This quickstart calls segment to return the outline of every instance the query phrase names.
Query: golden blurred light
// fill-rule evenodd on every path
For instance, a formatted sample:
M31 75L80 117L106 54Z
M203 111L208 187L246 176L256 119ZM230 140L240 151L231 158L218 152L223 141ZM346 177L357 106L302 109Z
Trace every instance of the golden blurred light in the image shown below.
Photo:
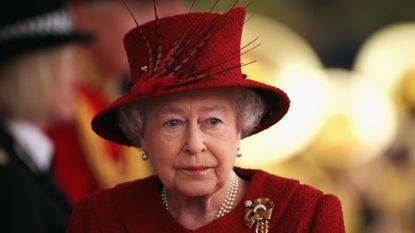
M245 25L242 45L246 44L259 35L260 46L243 57L244 62L258 60L258 62L243 68L243 72L247 74L249 78L277 86L286 91L291 100L291 106L287 115L276 125L258 134L245 139L240 143L244 156L238 160L237 165L248 167L259 167L263 168L294 155L305 147L311 140L322 125L325 114L324 110L328 98L327 93L327 80L321 68L320 61L309 45L296 34L283 25L262 16L256 15Z
M354 70L363 74L368 78L372 79L383 89L390 94L392 94L408 71L415 69L415 22L409 22L396 24L383 28L372 36L365 42L356 59Z
M331 87L329 110L329 119L310 148L311 152L319 162L327 166L338 168L343 167L351 167L361 165L380 155L391 143L395 135L397 128L397 121L396 112L392 102L388 95L375 86L371 80L363 78L352 72L345 70L334 69L327 71L330 77Z
M393 91L392 96L398 108L401 112L405 112L409 110L413 110L415 107L415 66L413 69L409 70L404 74L402 76L401 81L395 90Z

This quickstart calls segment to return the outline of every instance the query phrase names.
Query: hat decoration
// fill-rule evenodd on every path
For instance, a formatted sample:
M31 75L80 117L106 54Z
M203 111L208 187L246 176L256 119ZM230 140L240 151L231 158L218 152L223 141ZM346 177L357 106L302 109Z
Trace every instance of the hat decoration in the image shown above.
M139 88L142 94L148 92L152 94L167 89L183 85L226 72L232 69L239 69L243 66L253 63L254 61L244 64L239 63L226 66L220 69L215 68L239 57L243 54L259 46L259 44L244 52L240 52L258 39L256 38L245 46L234 51L221 59L217 59L217 62L206 66L199 70L195 66L200 58L200 50L206 45L210 38L216 34L226 21L220 14L216 14L211 22L206 28L201 26L196 27L192 30L184 31L184 25L187 16L182 17L179 28L171 47L166 52L162 42L163 36L161 32L160 20L157 11L155 0L153 0L154 7L155 23L156 39L155 52L153 49L142 28L138 24L133 14L126 6L137 25L137 29L143 40L145 46L146 56L148 59L146 65L139 68L141 72L139 85L134 85L137 81L132 80L131 85L135 88ZM235 8L239 0L235 0L232 4L225 12L229 12ZM212 13L219 1L216 0L208 13ZM203 25L209 17L205 17L197 24ZM197 0L193 0L189 12L190 13L196 1ZM244 7L247 7L254 1L252 0ZM190 59L194 59L193 63Z
M215 0L209 12L191 12L197 0L193 0L188 13L164 18L159 18L155 1L153 0L155 20L139 25L131 10L126 6L137 26L125 35L124 42L130 67L131 77L129 92L117 99L107 108L95 116L92 122L92 127L95 132L106 139L122 144L131 145L117 125L118 113L119 108L125 105L142 101L169 94L205 89L232 87L245 87L253 89L267 101L268 108L258 129L252 134L267 128L278 121L288 111L289 99L283 91L275 87L248 79L246 75L241 73L241 67L256 62L241 63L241 55L245 54L258 46L256 38L249 43L241 47L241 40L242 30L245 19L246 9L254 0L250 0L244 7L237 7L240 0L234 0L223 13L213 12L217 6L219 0Z

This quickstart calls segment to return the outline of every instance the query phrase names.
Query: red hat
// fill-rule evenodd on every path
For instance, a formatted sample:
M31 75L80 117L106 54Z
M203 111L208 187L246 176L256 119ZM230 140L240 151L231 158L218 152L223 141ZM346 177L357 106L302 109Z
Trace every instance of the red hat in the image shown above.
M126 34L124 42L128 57L131 74L131 82L132 86L129 92L116 100L107 108L95 116L92 122L92 128L99 135L109 140L120 144L131 145L118 126L118 112L120 107L130 104L170 94L205 89L233 87L245 87L251 89L264 98L267 104L267 109L257 129L249 135L260 132L278 122L288 111L290 101L285 92L273 86L247 79L245 75L241 73L241 63L240 59L241 51L240 47L242 32L246 11L244 7L237 7L222 14L218 13L191 13L158 19L157 14L155 20L136 27Z

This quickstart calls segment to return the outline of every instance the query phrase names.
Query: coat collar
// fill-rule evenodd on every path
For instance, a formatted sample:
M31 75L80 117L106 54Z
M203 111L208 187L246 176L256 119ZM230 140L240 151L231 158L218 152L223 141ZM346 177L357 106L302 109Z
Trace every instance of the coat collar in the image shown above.
M291 199L295 191L299 184L298 181L275 176L260 170L252 170L236 168L236 173L242 178L250 181L250 185L241 202L228 214L196 230L192 231L186 229L177 222L164 207L161 201L160 195L161 183L157 177L153 176L140 181L134 182L127 186L119 186L115 189L114 196L114 203L119 216L127 232L135 233L139 229L143 232L153 231L162 232L168 228L172 232L207 232L206 229L219 229L226 223L236 223L240 222L240 226L232 228L229 232L236 232L240 233L240 230L246 229L242 220L245 212L244 202L247 200L254 200L261 197L266 197L271 199L275 204L273 215L269 223L270 229L278 222Z
M47 195L57 203L62 209L69 214L71 209L71 206L48 172L43 172L38 169L36 165L32 159L28 154L13 137L4 126L2 121L0 124L0 153L4 153L8 161L2 166L9 166L9 169L18 169L26 172L23 173L19 173L20 175L30 177L34 179L30 182L36 182L39 187L44 190L44 194Z
M0 145L3 151L2 153L7 154L7 160L12 159L18 159L31 173L35 174L39 174L40 172L36 164L33 160L23 148L9 132L6 127L5 127L3 122L0 122Z
M49 171L53 155L54 146L52 142L45 134L42 130L33 124L25 121L10 120L5 122L5 126L13 137L24 150L31 159L34 163L38 170L43 171Z

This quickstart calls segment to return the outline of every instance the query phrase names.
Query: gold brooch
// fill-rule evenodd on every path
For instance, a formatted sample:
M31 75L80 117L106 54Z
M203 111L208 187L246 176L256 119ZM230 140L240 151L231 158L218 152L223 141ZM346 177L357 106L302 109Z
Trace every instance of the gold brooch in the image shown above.
M247 227L252 228L254 224L255 226L255 233L268 233L268 222L271 218L274 205L274 203L268 198L258 198L253 202L250 200L245 201L245 205L246 209L244 217L244 222Z

